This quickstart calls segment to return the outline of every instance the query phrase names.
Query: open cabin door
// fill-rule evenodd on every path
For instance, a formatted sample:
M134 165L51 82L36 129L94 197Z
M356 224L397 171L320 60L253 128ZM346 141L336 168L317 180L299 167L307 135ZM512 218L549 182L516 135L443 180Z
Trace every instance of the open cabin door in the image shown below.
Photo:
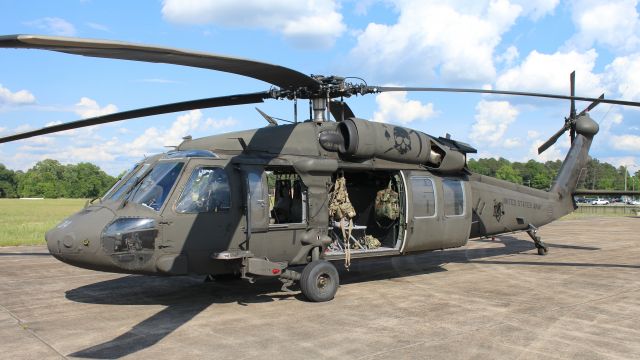
M247 236L248 241L253 233L267 232L269 223L269 201L266 174L263 166L242 166L241 171L244 179L245 199L245 212L246 222L245 231Z
M407 234L407 242L402 251L406 252L445 249L465 245L468 239L471 223L470 190L465 181L458 179L435 176L428 172L416 171L405 172L409 189L409 210Z

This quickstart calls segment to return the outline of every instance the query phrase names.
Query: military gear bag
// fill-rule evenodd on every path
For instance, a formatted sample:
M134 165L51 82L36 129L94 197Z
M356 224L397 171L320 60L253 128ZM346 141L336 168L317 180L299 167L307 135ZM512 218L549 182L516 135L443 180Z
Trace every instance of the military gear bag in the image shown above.
M399 217L399 194L392 189L392 181L390 180L387 188L379 191L377 193L375 201L375 211L376 219L380 219L395 220Z
M329 215L338 221L344 219L351 219L356 216L356 212L354 208L349 199L346 184L346 180L343 176L339 176L336 180L334 192L332 193L329 206Z
M380 247L381 245L380 241L376 238L371 235L366 235L364 238L364 242L367 249L376 249Z

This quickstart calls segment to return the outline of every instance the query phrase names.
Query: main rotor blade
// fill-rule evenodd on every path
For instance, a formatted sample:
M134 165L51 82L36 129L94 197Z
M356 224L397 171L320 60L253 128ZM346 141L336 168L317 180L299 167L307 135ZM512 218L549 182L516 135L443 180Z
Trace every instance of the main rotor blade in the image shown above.
M203 68L232 73L258 79L285 89L302 87L319 88L319 82L311 77L292 69L277 65L252 60L207 53L156 46L114 41L38 35L8 35L0 37L0 48L19 48L48 50L86 56L171 64Z
M197 109L246 104L263 102L263 100L271 97L270 92L260 92L258 93L252 93L209 98L174 103L155 106L137 109L101 116L50 126L36 130L16 134L0 138L0 143L4 143L17 140L74 129L136 118L155 115Z
M538 154L540 154L550 147L551 146L556 143L556 142L564 132L568 130L567 126L565 126L559 130L544 143L538 148Z
M428 92L446 92L469 93L478 93L504 95L508 95L534 97L569 100L588 101L597 101L601 103L605 103L628 106L640 107L640 102L620 100L602 99L587 97L561 95L542 93L513 91L474 89L462 88L448 88L426 87L383 87L369 86L366 90L375 93L394 91L405 91Z

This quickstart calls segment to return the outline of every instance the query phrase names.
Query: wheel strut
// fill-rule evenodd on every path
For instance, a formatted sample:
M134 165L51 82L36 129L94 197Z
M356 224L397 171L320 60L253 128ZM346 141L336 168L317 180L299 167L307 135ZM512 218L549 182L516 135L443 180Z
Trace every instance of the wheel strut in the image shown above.
M534 225L530 224L527 230L528 235L532 238L537 249L538 254L541 255L546 255L548 252L548 247L537 234L538 229Z

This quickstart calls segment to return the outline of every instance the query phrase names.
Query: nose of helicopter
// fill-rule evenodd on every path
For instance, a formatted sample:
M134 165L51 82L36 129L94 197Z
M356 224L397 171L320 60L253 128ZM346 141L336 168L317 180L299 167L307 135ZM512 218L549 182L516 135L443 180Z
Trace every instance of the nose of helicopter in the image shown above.
M84 209L63 221L54 228L48 231L45 235L47 246L50 253L59 260L72 265L95 270L108 270L113 265L109 260L108 256L101 251L100 242L101 233L107 224L114 220L115 216L113 211L104 207L98 208L90 208Z

